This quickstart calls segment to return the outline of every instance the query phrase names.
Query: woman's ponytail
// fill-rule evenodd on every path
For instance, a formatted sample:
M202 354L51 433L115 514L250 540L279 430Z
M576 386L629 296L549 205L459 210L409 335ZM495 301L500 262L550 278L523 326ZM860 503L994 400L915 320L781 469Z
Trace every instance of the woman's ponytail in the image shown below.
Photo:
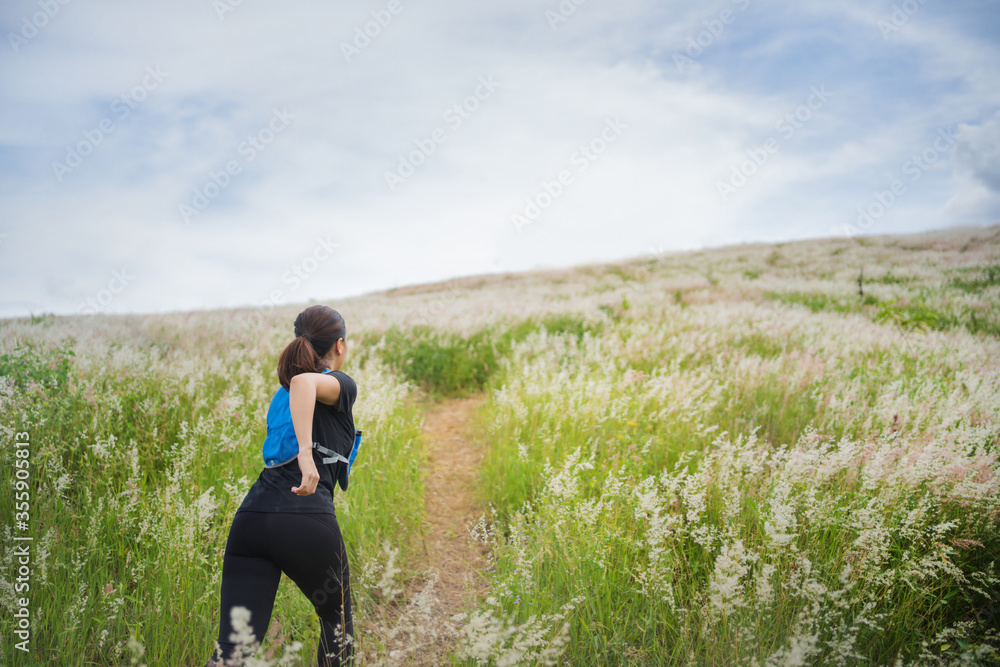
M278 361L278 376L281 386L290 391L290 379L300 373L320 371L325 366L322 359L341 337L346 340L346 326L342 316L336 311L324 305L314 305L299 313L295 321L294 330L296 337L283 350Z

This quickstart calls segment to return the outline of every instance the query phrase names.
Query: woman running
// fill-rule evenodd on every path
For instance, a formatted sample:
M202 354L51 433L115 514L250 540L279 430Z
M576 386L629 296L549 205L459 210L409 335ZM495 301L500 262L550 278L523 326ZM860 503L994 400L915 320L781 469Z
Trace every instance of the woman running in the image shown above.
M296 336L283 350L278 361L279 387L270 404L267 417L267 437L263 446L264 468L235 513L224 551L218 646L206 665L232 664L237 645L230 636L233 631L231 611L241 605L250 611L249 623L258 643L266 634L282 571L287 575L311 601L322 623L317 658L319 667L337 666L351 663L353 636L348 560L333 505L334 482L347 464L334 459L350 455L356 436L352 410L358 389L353 379L340 370L347 353L346 326L340 313L324 305L314 305L300 312L293 325Z

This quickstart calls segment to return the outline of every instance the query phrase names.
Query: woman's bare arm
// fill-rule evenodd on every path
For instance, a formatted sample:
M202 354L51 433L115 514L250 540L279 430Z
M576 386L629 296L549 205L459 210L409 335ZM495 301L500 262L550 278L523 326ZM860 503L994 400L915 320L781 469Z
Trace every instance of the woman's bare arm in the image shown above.
M302 373L292 377L289 383L289 408L297 441L299 445L298 461L302 474L302 482L291 490L299 495L311 495L315 490L319 477L312 454L313 445L312 434L312 426L316 400L335 406L340 397L340 382L335 377L320 373Z
M335 376L324 373L301 373L292 377L290 383L290 399L293 405L297 394L292 389L296 384L300 385L300 389L308 395L309 407L316 400L329 405L336 405L339 401L341 386L339 381ZM306 407L305 398L301 398L302 407Z

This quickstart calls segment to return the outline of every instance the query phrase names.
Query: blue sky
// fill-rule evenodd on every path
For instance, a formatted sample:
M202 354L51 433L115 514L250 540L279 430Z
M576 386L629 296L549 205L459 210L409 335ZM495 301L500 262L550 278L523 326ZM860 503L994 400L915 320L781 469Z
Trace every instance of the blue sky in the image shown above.
M751 0L692 3L516 0L489 4L395 0L356 3L211 1L85 3L80 0L3 2L0 86L0 315L148 312L259 305L276 297L289 302L336 298L459 275L560 266L726 244L866 233L893 233L1000 221L1000 9L996 2L782 2Z

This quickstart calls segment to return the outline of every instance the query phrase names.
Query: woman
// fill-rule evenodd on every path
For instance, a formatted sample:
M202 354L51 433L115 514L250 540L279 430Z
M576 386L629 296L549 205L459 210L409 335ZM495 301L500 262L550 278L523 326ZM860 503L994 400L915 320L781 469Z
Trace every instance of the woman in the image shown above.
M356 439L352 411L358 388L352 378L340 370L347 354L346 327L341 314L325 305L314 305L300 312L294 323L296 338L283 349L277 365L280 385L271 402L267 416L268 432L263 448L265 466L235 514L224 551L218 645L207 665L217 665L234 657L237 644L231 640L233 607L247 607L255 640L260 642L266 633L282 571L308 596L322 622L317 661L321 667L336 666L351 662L353 629L347 556L333 505L333 487L343 462L322 456L320 450L348 456Z

